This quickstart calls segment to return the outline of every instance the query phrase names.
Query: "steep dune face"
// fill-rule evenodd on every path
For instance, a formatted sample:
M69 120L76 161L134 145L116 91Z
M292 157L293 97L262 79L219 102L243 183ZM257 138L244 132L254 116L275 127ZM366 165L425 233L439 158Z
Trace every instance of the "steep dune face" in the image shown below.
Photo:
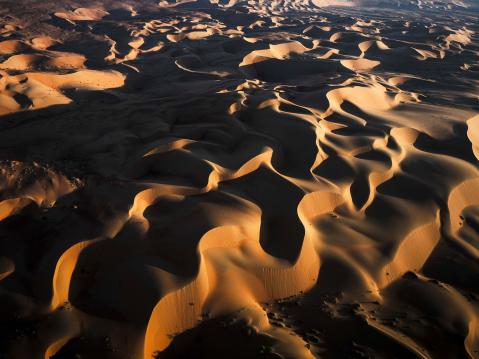
M0 8L0 353L13 358L265 358L365 357L478 358L479 345L479 261L479 65L478 12L466 1L383 2L379 1L126 1L65 1L40 4L26 0Z

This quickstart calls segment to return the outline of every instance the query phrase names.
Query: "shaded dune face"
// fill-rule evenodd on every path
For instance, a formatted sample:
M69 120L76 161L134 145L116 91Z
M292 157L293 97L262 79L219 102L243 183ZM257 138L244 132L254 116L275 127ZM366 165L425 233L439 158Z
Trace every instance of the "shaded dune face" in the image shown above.
M477 14L467 2L425 2L378 10L382 2L350 1L185 1L149 2L62 2L55 4L10 6L0 12L0 323L0 353L9 358L247 358L444 357L477 358L479 348L478 313L479 206L479 51Z

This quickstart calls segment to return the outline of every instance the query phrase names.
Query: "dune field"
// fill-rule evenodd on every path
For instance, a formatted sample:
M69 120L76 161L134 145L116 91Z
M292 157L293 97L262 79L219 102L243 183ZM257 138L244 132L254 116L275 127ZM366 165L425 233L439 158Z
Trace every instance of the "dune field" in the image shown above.
M479 1L416 0L181 0L175 1L4 0L0 2L0 359L301 358L479 358Z

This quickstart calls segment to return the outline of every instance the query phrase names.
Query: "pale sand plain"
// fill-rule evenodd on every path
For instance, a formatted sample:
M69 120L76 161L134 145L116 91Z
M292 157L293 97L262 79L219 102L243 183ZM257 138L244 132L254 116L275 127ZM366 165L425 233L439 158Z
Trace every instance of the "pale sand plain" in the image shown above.
M0 12L0 358L129 358L479 358L479 11L472 1L324 1L320 0L234 1L32 1L3 1Z

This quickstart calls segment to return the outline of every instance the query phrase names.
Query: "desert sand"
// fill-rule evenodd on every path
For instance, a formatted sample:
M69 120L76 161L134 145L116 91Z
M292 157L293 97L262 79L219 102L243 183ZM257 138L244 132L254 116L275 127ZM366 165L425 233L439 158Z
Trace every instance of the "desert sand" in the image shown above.
M54 1L14 0L0 3L0 358L28 359L273 358L479 358L479 6L476 1L251 0L107 1L68 0Z

